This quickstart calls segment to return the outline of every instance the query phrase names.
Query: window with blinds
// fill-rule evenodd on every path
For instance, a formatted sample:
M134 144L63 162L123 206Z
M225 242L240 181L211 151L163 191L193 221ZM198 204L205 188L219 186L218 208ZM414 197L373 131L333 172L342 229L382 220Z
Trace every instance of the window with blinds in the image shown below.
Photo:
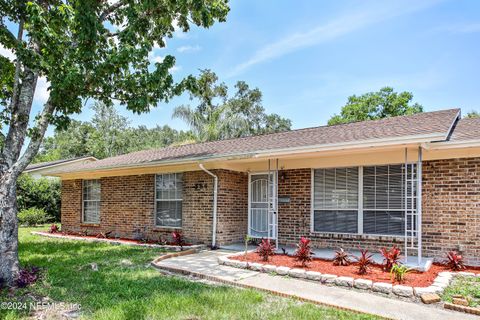
M405 174L405 164L393 165L323 169L314 169L313 174L313 231L318 232L347 233L357 233L379 235L405 235L405 205L409 213L408 230L415 229L416 199L417 177L415 164L409 164Z
M313 206L314 212L313 223L314 231L321 232L348 233L358 233L358 188L359 186L358 167L347 168L320 169L314 170L314 201Z
M83 223L90 224L96 224L100 223L100 211L101 193L101 189L100 180L83 180L83 190L82 194L83 206L82 219Z
M174 173L170 174L162 174L156 175L156 225L164 227L174 227L178 228L182 226L182 213L183 191L183 175L180 173Z
M363 232L367 234L392 235L405 235L405 204L407 199L407 206L409 210L415 210L416 202L416 186L415 165L409 165L409 172L407 172L407 193L405 193L405 165L387 165L385 166L372 166L363 168Z

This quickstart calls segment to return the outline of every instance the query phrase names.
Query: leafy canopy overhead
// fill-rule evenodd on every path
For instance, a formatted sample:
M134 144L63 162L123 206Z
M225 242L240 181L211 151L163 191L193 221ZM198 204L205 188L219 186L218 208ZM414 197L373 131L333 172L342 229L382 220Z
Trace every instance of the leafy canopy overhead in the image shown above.
M340 124L361 121L379 119L402 115L408 115L423 112L423 106L417 103L411 103L413 96L411 92L403 92L399 93L395 92L393 88L389 87L380 88L380 91L367 93L359 96L353 95L349 97L346 105L342 107L340 114L332 116L328 123L330 125Z
M187 105L177 106L172 117L184 120L189 126L196 141L209 141L230 138L234 138L266 133L290 130L291 121L276 114L267 114L262 104L262 92L257 88L251 89L248 84L242 81L237 82L235 86L236 91L233 96L229 96L228 87L223 83L218 83L218 76L210 70L202 70L190 90L190 99L198 101L197 106L193 108Z
M42 162L73 158L91 155L99 159L115 156L130 152L148 149L164 147L176 143L181 143L191 138L190 133L173 129L167 125L150 128L143 126L134 127L130 126L127 118L119 114L117 110L112 106L106 105L102 103L95 103L92 107L94 114L91 121L82 121L72 120L68 128L62 130L56 129L52 137L46 137L38 154L34 160L36 162Z
M0 43L5 47L12 50L21 62L22 66L28 67L40 76L45 76L50 83L48 104L55 106L50 121L65 127L68 114L81 112L83 99L91 98L109 105L114 99L135 113L147 112L160 101L167 101L188 86L188 79L176 84L168 70L174 66L175 60L173 56L167 55L163 61L152 66L147 56L155 46L164 47L166 38L172 37L176 26L187 33L191 24L209 28L215 21L224 21L229 10L226 0L209 0L197 1L185 0L131 1L127 0L109 1L104 0L36 1L10 1L0 0ZM14 67L13 63L0 56L0 102L3 107L7 106L12 94ZM24 27L24 39L18 39L6 26L7 21ZM11 110L3 109L0 113L3 124L8 126L11 116Z

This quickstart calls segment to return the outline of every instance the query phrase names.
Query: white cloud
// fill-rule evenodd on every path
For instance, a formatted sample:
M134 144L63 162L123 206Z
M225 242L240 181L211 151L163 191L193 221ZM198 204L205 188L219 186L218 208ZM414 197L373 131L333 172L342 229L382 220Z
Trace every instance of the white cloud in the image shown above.
M181 66L177 66L175 65L168 70L172 73L174 73L181 70L182 68Z
M11 50L6 48L1 44L0 45L0 55L5 57L12 61L14 60L16 56L15 55Z
M231 72L230 77L236 75L253 66L285 55L295 51L333 40L373 24L427 8L441 1L442 0L416 1L411 0L394 3L390 2L383 6L376 3L370 6L363 5L361 10L339 16L321 25L309 29L284 36L282 39L268 44L256 51L251 58L246 61L235 66Z
M178 48L177 47L177 51L180 53L189 52L196 52L201 50L201 47L198 45L194 46L186 45L187 46L182 46Z
M162 63L164 59L164 56L160 55L156 53L156 50L154 50L149 53L149 61L152 63Z

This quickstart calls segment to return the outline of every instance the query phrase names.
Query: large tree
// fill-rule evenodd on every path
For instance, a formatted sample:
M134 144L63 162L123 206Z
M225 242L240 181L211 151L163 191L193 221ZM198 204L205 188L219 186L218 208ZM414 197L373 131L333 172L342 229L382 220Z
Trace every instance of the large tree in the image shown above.
M136 127L131 127L127 118L122 116L114 106L101 103L95 103L92 109L95 111L91 121L82 121L72 120L67 128L55 130L53 136L46 137L43 142L37 155L33 161L40 162L72 158L91 155L99 159L107 157L115 156L130 152L141 150L164 147L176 143L180 143L191 138L191 134L187 132L175 130L167 125L148 128L143 125Z
M480 112L473 110L469 112L468 112L466 116L466 118L480 118Z
M376 92L371 92L359 96L353 95L349 97L347 103L343 106L339 115L332 116L328 123L330 125L369 120L373 120L402 115L408 115L423 112L423 106L417 103L411 103L413 96L411 92L403 92L399 93L395 92L393 88L389 87L385 87Z
M195 107L184 105L175 108L173 117L182 119L188 124L194 136L196 141L209 141L230 138L234 138L266 133L290 130L291 121L276 114L267 114L262 104L262 92L257 88L251 89L248 84L242 81L237 82L235 86L236 91L233 96L229 97L228 87L223 83L219 83L217 75L209 70L202 70L191 89L191 100L197 100L199 104Z
M207 28L217 21L224 21L229 9L226 0L204 0L200 1L184 0L112 0L29 0L0 0L0 44L13 52L15 59L11 60L1 56L0 71L0 133L0 258L0 282L12 286L19 273L18 252L18 233L16 191L17 179L36 154L49 124L59 127L67 127L69 114L80 112L85 99L91 98L109 105L115 100L135 113L147 112L160 101L166 101L174 95L179 93L188 85L188 81L175 83L169 71L174 65L174 57L167 55L162 62L151 65L148 56L155 46L165 47L165 38L172 37L176 25L187 33L190 23ZM39 114L32 114L32 102L39 77L45 77L49 84L47 100Z

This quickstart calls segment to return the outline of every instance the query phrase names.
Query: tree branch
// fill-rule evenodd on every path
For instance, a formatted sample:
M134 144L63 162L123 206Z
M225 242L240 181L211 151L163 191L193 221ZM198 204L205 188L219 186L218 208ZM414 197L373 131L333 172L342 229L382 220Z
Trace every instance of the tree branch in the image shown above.
M125 5L127 4L123 1L125 0L119 0L119 1L106 8L100 15L100 20L103 21L112 13L116 10Z
M38 120L35 128L36 130L35 135L31 139L27 148L23 155L20 158L12 167L13 171L19 174L25 170L25 169L30 163L36 155L43 140L44 136L49 124L51 115L55 112L55 107L51 103L49 99L45 105L43 110Z
M21 66L20 60L17 55L17 57L15 65L14 84L13 88L12 97L10 105L10 110L14 110L15 106L17 106L18 98L19 85L20 69L20 64ZM24 22L22 19L19 24L19 28L17 38L17 40L20 39L20 42L23 36L23 30Z

